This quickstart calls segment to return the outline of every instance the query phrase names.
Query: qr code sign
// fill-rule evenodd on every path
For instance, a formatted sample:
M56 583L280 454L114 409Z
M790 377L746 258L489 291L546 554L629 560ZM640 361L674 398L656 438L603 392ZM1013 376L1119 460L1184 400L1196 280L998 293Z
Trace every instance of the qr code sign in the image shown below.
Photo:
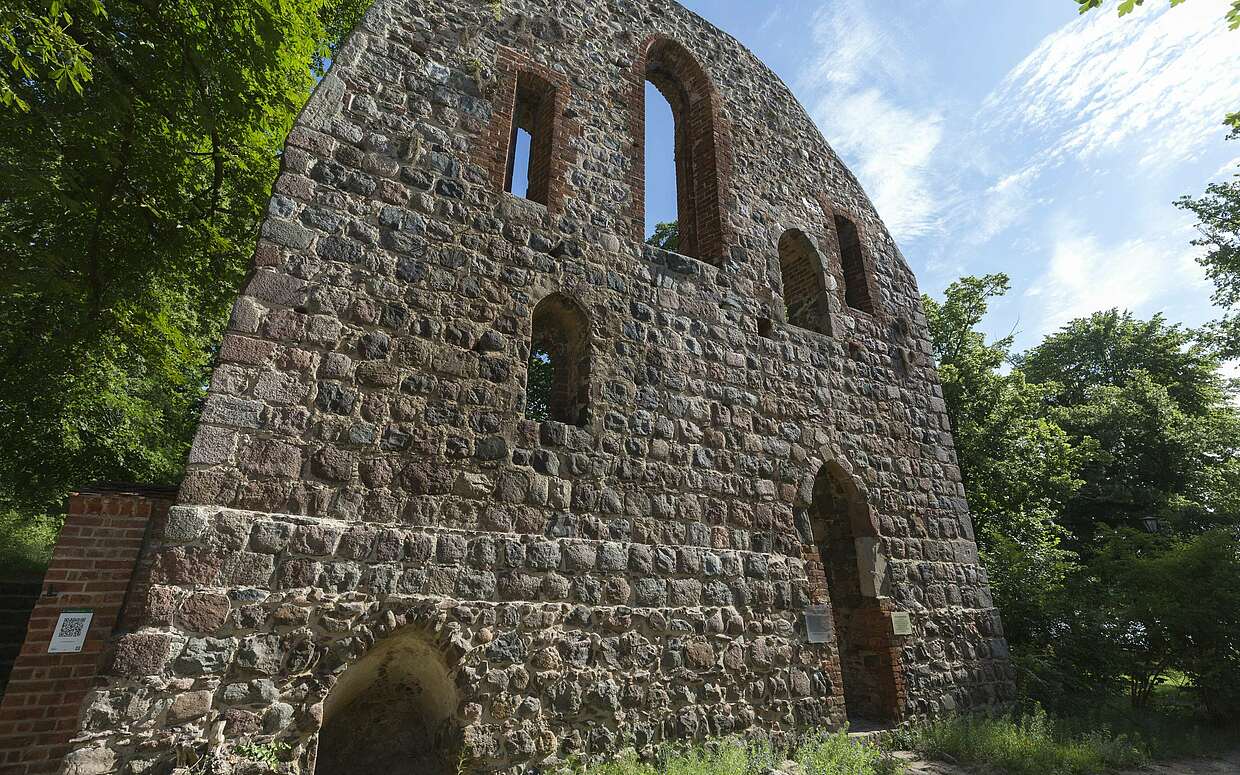
M48 648L48 653L76 653L82 651L93 615L89 612L62 612L59 617L55 631Z
M60 628L57 634L58 638L76 638L81 636L85 631L88 621L85 617L75 617L73 618L64 618L60 623Z

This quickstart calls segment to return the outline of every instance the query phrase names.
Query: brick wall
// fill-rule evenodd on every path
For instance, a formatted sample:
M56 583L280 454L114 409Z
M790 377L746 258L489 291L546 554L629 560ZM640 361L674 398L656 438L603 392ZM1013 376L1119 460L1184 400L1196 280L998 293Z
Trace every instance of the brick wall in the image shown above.
M784 299L788 323L805 329L830 335L829 312L823 280L823 269L820 257L806 235L798 230L789 230L779 241L780 265Z
M112 635L126 610L147 531L152 519L162 519L174 499L174 490L111 485L70 495L68 514L31 616L25 638L0 705L0 767L6 775L33 775L56 772L78 727L80 707L100 671ZM94 615L81 653L47 654L49 642L61 611L89 608Z
M877 315L879 294L874 267L871 258L864 248L864 237L857 224L857 219L839 211L833 206L826 194L820 192L817 197L827 225L833 236L827 247L832 251L831 270L835 276L840 289L845 311Z

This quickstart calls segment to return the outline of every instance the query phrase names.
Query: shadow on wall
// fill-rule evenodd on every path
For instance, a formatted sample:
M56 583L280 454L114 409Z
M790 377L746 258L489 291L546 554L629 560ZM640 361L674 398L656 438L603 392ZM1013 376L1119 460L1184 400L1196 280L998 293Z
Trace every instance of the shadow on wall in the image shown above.
M315 775L454 775L458 771L460 740L454 718L460 702L454 681L441 655L415 635L394 635L376 646L369 654L344 672L326 700L314 771Z

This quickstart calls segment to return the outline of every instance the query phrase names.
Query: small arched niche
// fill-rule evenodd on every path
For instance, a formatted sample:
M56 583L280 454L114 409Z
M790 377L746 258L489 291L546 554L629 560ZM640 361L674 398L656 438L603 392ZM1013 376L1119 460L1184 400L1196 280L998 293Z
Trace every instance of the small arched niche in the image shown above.
M382 642L342 674L325 701L323 724L319 736L314 775L457 775L460 748L455 719L460 700L450 670L439 652L415 635L396 635Z
M820 254L810 239L803 231L794 228L784 232L779 241L778 247L784 300L787 314L786 320L791 325L824 334L830 334L830 314L825 287L823 263Z
M540 421L551 420L571 425L584 426L588 423L591 361L591 336L589 316L577 302L556 292L544 298L536 307L533 314L526 391L526 418Z
M845 703L849 720L854 723L897 721L900 715L900 697L896 678L899 659L889 619L882 603L887 591L885 560L881 554L877 526L868 502L853 481L837 463L830 462L822 466L814 482L812 500L808 512L815 548L823 566L832 614Z

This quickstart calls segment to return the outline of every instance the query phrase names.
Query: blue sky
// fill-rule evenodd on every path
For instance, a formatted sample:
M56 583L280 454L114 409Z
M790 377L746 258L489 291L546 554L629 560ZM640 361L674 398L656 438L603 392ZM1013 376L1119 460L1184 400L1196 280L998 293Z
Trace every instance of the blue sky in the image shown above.
M1240 164L1240 141L1225 142L1221 118L1240 107L1240 31L1229 33L1223 21L1227 0L1195 0L1171 10L1159 0L1120 20L1113 7L1080 17L1072 0L883 0L777 1L683 0L687 6L740 39L786 81L817 122L830 144L858 176L917 273L922 290L937 295L959 275L1006 271L1014 287L984 324L994 336L1016 331L1018 348L1028 347L1072 318L1116 306L1196 325L1216 315L1209 305L1210 285L1194 261L1192 218L1172 206L1175 199L1231 174ZM649 223L675 218L674 177L670 172L670 113L659 103L649 116Z

